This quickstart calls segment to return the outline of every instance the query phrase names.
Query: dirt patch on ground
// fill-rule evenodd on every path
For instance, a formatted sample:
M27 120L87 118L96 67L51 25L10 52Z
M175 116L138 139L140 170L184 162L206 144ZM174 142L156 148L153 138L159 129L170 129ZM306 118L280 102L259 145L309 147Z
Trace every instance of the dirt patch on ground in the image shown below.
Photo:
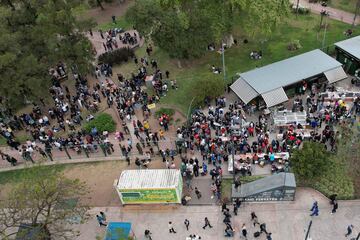
M0 185L0 200L6 199L6 198L10 192L11 190L12 184L10 183L6 183L8 184L4 184Z
M121 205L119 197L116 192L114 186L120 175L121 171L128 169L137 169L136 165L132 162L129 167L125 161L107 161L103 162L88 164L79 164L67 167L64 172L65 176L71 179L78 179L84 182L88 185L90 192L88 195L83 197L82 201L87 204L91 206L101 207L106 206L119 206ZM165 168L165 165L159 157L157 157L152 159L151 163L149 165L150 169L158 169ZM180 165L180 158L176 156L175 160L177 169Z
M90 189L90 195L83 197L83 202L92 206L117 206L120 204L119 199L117 195L113 186L114 180L118 179L121 171L126 167L126 163L119 161L108 161L110 162L105 162L90 164L82 164L70 167L66 169L64 173L66 177L73 179L78 179L86 183Z
M99 7L94 8L87 11L84 15L84 17L89 17L94 18L97 23L99 24L103 23L110 22L112 16L122 16L125 14L129 7L130 7L136 2L132 0L125 0L124 3L119 3L119 1L115 1L112 3L108 3L110 4L103 3L103 5L105 9L103 10Z

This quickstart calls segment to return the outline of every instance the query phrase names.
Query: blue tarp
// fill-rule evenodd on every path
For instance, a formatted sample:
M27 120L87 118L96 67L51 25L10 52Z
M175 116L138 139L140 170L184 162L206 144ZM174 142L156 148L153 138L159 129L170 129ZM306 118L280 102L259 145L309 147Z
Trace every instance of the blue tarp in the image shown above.
M109 222L107 227L107 231L106 235L105 240L127 240L130 233L131 227L131 223L127 222Z

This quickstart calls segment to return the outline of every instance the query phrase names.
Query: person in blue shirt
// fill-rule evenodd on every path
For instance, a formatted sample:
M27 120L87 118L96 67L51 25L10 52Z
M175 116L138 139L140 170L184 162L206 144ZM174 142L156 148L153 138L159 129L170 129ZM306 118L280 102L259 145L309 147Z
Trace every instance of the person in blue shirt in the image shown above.
M273 163L275 161L275 157L274 153L271 153L269 157L271 163Z
M205 162L202 163L203 175L206 175L208 170L207 171L207 166Z
M106 225L108 224L104 223L104 220L102 216L96 215L97 220L100 226L108 226Z

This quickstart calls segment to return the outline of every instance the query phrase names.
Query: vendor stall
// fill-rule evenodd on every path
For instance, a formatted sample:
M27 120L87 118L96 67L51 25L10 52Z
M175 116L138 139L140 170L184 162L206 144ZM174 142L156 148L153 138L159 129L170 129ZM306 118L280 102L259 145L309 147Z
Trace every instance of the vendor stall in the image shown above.
M116 190L118 193L122 204L150 204L173 203L181 203L182 191L182 187L183 185L180 170L172 169L147 169L145 170L126 170L122 172L116 186Z
M275 126L281 127L280 126L286 127L287 125L300 124L304 126L306 125L306 113L305 111L303 112L280 112L274 113L273 119L274 121Z
M233 165L233 160L232 155L229 155L228 162L228 172L233 173L234 166L236 170L241 172L242 169L244 169L248 172L251 172L252 168L251 167L251 163L254 164L258 164L262 167L265 163L265 158L269 158L269 155L264 153L260 153L256 154L258 158L258 160L254 162L253 163L253 158L254 154L249 153L245 154L235 155L235 161ZM278 153L274 153L274 158L277 163L281 164L288 160L289 158L289 153L287 152L280 152ZM248 159L252 162L250 163L246 163ZM242 164L240 160L242 160Z

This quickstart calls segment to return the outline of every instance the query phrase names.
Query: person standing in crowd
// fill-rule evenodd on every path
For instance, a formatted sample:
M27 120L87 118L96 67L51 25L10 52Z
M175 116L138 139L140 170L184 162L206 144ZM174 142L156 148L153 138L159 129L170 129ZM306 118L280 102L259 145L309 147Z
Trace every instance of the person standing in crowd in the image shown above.
M347 228L347 234L346 232L345 237L347 237L351 235L352 233L352 231L354 227L351 223Z
M247 231L245 223L242 225L242 231L241 229L242 233L242 235L246 240L247 238Z
M98 215L96 215L97 220L99 225L102 226L107 226L107 225L102 217Z
M332 214L336 213L336 212L338 208L338 204L337 200L334 200L333 205L333 207L331 213Z
M251 212L251 220L253 223L254 228L256 225L256 224L260 225L258 221L258 217L257 216L255 213L256 212Z
M151 234L153 234L149 231L151 230L146 229L144 232L145 238L151 240L152 240Z
M272 236L271 238L272 233L267 233L266 236L266 240L272 240Z
M205 217L204 222L205 220L205 225L203 227L204 230L207 226L211 228L212 228L212 227L207 217Z
M176 232L171 221L169 221L168 224L169 233L173 233L176 234Z
M237 203L233 204L233 211L235 216L237 216L238 210L237 204L235 204Z
M198 199L200 199L202 195L201 196L201 192L197 189L199 188L195 187L195 193Z
M309 210L313 213L310 214L310 216L318 216L319 214L318 202L316 200L313 204L311 209Z
M188 219L185 219L184 222L185 226L188 232L189 228L190 223Z
M105 213L101 211L100 214L100 215L104 222L105 221L106 223L106 217Z

